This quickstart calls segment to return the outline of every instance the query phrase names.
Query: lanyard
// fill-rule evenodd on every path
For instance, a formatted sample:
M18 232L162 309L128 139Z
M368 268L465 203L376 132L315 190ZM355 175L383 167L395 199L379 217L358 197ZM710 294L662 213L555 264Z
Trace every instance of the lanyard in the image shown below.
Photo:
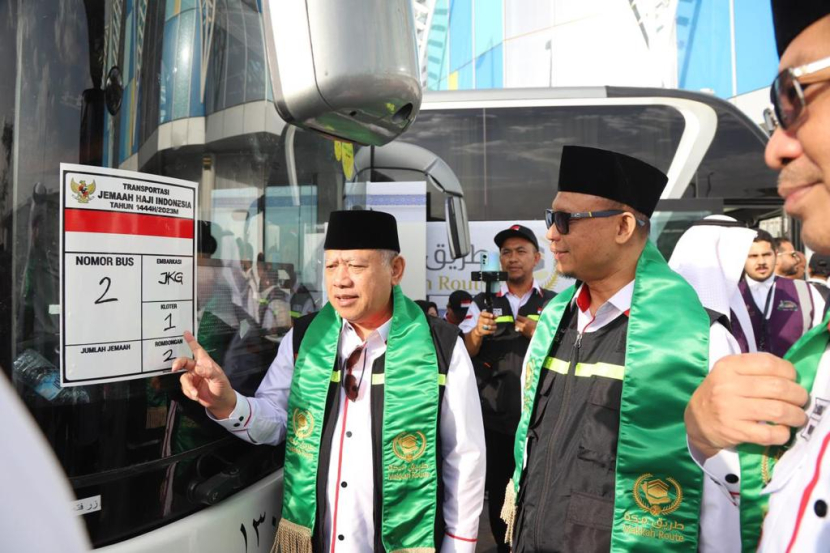
M775 290L774 280L768 291L762 316L762 335L759 340L758 349L760 351L769 351L767 345L769 342L768 315L772 298Z

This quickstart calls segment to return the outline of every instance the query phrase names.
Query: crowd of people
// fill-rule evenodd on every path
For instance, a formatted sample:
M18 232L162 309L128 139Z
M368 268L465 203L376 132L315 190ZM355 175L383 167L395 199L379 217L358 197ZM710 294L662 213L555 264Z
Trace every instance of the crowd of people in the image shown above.
M218 424L251 443L286 443L284 507L274 546L282 551L474 551L486 490L492 531L501 551L809 551L827 547L830 457L824 455L830 445L828 323L825 308L830 200L830 7L823 2L772 2L782 70L771 87L776 127L766 150L766 164L780 172L779 188L787 212L802 221L802 240L817 253L809 260L809 282L802 279L808 263L792 243L724 216L707 217L684 234L668 263L649 240L650 219L668 179L664 173L642 161L619 153L576 145L563 147L557 192L545 214L548 240L559 271L577 283L558 295L544 289L532 277L540 256L537 238L524 226L512 225L494 237L507 280L493 297L453 295L441 321L435 304L411 302L398 288L405 269L393 216L371 211L332 212L325 243L325 280L329 303L318 312L296 320L254 397L235 392L222 369L189 333L185 335L194 356L175 361L185 395L204 405Z
M270 278L265 265L245 266L241 305L257 324L288 330L267 373L253 394L243 394L203 340L184 333L193 355L174 361L184 395L204 406L211 420L239 438L255 444L285 444L284 497L274 550L289 553L332 551L475 551L486 491L492 532L502 551L762 551L826 551L830 546L830 346L827 280L830 260L830 3L817 0L772 0L781 72L772 85L774 131L766 149L766 164L780 172L778 187L786 212L801 221L801 240L814 252L808 259L789 242L720 214L697 222L682 236L668 262L649 239L651 219L668 179L660 170L628 155L577 145L563 146L556 194L544 214L549 245L560 273L577 281L559 295L541 287L532 274L540 259L540 244L531 229L513 224L493 237L507 278L495 295L452 293L442 321L435 304L412 302L399 288L408 262L400 255L397 224L393 216L375 211L332 212L324 244L324 277L328 304L309 306L298 289L296 309Z

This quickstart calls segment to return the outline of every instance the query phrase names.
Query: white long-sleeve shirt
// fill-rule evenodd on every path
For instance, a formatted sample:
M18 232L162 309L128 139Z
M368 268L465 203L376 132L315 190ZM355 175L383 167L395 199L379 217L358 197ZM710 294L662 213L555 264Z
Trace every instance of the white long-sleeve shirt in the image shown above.
M794 446L784 454L774 467L773 478L764 490L764 494L769 494L769 510L764 522L759 553L788 552L806 553L827 551L830 540L830 347L822 355L806 409L808 421L804 427L798 429Z
M332 439L332 460L329 467L324 528L327 551L344 553L372 551L374 541L374 486L372 466L371 407L372 379L371 368L374 361L385 353L387 338L391 324L391 318L363 342L349 323L345 320L340 334L339 359L345 361L359 346L365 346L351 373L360 381L358 399L353 402L348 400L342 387L335 433ZM439 427L442 448L444 495L443 513L446 526L446 534L441 552L474 553L484 490L485 468L485 445L481 412L472 364L460 338L454 349L446 379ZM237 406L228 418L217 422L244 440L254 443L278 444L285 439L288 400L294 365L292 329L282 340L277 355L253 398L237 394Z

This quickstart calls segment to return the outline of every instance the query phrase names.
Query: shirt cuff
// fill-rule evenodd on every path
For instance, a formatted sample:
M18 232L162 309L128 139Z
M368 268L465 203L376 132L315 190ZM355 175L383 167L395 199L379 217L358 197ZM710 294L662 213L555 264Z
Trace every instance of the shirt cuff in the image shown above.
M712 457L706 458L704 454L698 450L692 445L687 436L687 448L694 461L713 482L719 486L724 494L733 505L738 505L740 501L740 467L737 453L731 449L724 449Z
M440 553L474 553L477 545L477 539L473 537L460 536L446 530Z
M233 433L239 433L247 431L250 425L252 417L252 407L250 402L247 397L236 392L236 406L227 419L217 419L206 409L207 416L225 429Z

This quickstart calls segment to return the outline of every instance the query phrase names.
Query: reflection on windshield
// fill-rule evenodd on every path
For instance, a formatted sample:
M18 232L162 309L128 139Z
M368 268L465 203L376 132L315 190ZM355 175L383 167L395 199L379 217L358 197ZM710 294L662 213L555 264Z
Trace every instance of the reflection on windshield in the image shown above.
M252 396L294 319L321 307L320 247L324 221L340 204L345 177L333 143L298 130L289 144L268 89L259 3L251 0L196 2L108 0L99 2L0 2L0 65L4 76L0 85L0 287L8 292L0 297L0 363L40 425L66 471L78 497L103 496L103 509L83 516L96 547L143 532L202 508L273 471L281 462L279 448L252 446L234 438L208 419L203 408L181 397L177 375L61 389L58 348L60 267L59 168L61 162L106 166L199 182L198 327L197 338L224 367L236 390ZM222 476L231 466L236 471L232 480Z

